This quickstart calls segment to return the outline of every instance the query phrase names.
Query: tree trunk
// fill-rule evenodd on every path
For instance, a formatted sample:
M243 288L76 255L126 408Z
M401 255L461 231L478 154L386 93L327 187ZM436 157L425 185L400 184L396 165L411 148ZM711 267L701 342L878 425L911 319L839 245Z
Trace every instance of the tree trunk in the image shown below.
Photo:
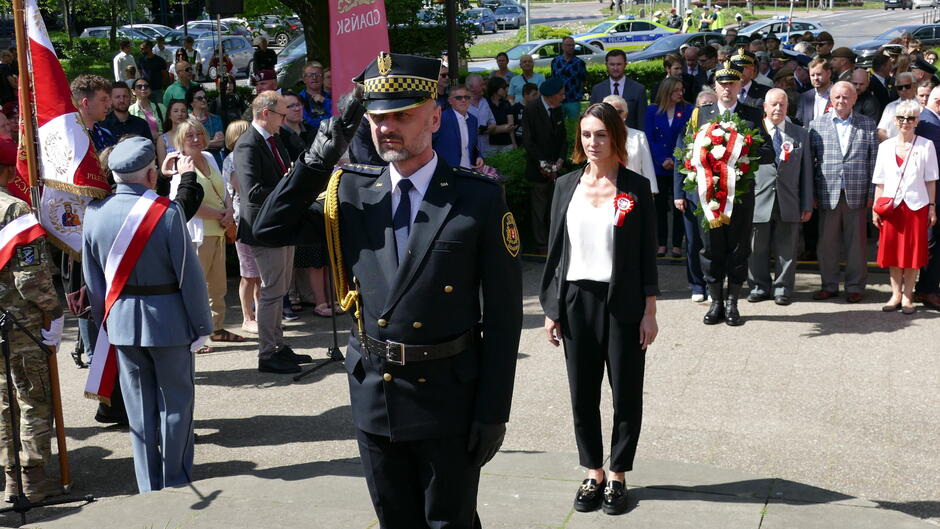
M63 18L65 29L67 35L70 48L74 45L73 38L73 34L71 22L71 10L72 5L70 0L61 0L61 7L63 14Z
M306 43L308 60L317 60L327 66L330 59L330 34L328 0L282 0L283 4L298 14L304 28L304 34Z
M117 19L118 9L117 0L110 0L109 4L110 14L111 28L109 34L109 43L112 49L116 47L116 43Z

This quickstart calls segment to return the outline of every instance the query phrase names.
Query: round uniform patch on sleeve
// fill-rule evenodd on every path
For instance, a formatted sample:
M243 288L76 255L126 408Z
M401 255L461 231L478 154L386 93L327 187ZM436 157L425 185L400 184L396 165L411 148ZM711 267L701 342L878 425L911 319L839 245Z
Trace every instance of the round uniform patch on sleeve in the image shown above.
M507 211L502 218L502 234L504 244L509 254L513 257L517 257L521 248L521 243L517 226L512 213Z

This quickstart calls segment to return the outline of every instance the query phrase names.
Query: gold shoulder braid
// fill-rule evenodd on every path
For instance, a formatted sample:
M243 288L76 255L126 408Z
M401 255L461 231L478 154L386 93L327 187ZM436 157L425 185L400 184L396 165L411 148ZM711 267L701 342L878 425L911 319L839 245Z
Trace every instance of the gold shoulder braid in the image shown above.
M339 168L333 172L329 181L325 195L324 223L329 261L333 271L333 279L338 302L343 311L348 311L355 305L354 316L357 320L360 341L364 339L364 330L360 300L358 289L358 282L353 278L356 283L356 289L350 291L348 282L346 277L341 248L339 217L339 185L343 170Z

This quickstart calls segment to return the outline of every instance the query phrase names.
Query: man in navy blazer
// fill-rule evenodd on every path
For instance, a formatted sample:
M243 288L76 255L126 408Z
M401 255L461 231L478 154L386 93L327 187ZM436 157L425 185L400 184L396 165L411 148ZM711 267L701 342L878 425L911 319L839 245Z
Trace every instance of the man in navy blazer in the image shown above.
M185 225L185 216L180 206L172 202L153 230L119 297L110 310L106 321L109 342L117 348L119 375L130 428L135 470L139 492L147 492L190 482L193 458L194 360L193 352L212 332L212 323L205 280L196 252ZM120 142L112 151L108 162L117 185L113 195L89 203L84 221L83 240L83 272L94 320L102 322L107 288L105 269L109 252L126 218L141 196L152 191L158 177L153 142L136 136Z
M451 167L463 167L477 169L483 165L483 160L480 156L478 145L478 119L468 112L470 97L469 89L461 85L451 88L448 100L450 108L442 111L440 127L437 132L433 132L433 148Z
M914 299L940 311L940 228L933 226L929 228L928 248L929 258L927 265L922 268L915 289ZM920 121L915 130L916 134L931 140L940 155L940 87L935 87L930 93L927 103L920 116Z
M646 115L647 99L645 86L625 76L625 71L628 61L624 50L611 50L606 54L605 63L609 74L608 78L593 86L590 99L591 104L600 103L607 95L621 95L628 105L627 127L643 130L644 125L643 121Z

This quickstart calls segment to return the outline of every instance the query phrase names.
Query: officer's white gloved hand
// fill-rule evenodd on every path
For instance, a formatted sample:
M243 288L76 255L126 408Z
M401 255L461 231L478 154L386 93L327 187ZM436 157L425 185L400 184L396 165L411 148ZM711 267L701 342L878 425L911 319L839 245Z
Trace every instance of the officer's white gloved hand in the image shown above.
M194 353L205 344L209 337L208 335L204 336L199 336L191 345L190 350Z
M64 325L64 315L50 322L49 329L41 329L42 343L49 346L57 347L60 343Z

